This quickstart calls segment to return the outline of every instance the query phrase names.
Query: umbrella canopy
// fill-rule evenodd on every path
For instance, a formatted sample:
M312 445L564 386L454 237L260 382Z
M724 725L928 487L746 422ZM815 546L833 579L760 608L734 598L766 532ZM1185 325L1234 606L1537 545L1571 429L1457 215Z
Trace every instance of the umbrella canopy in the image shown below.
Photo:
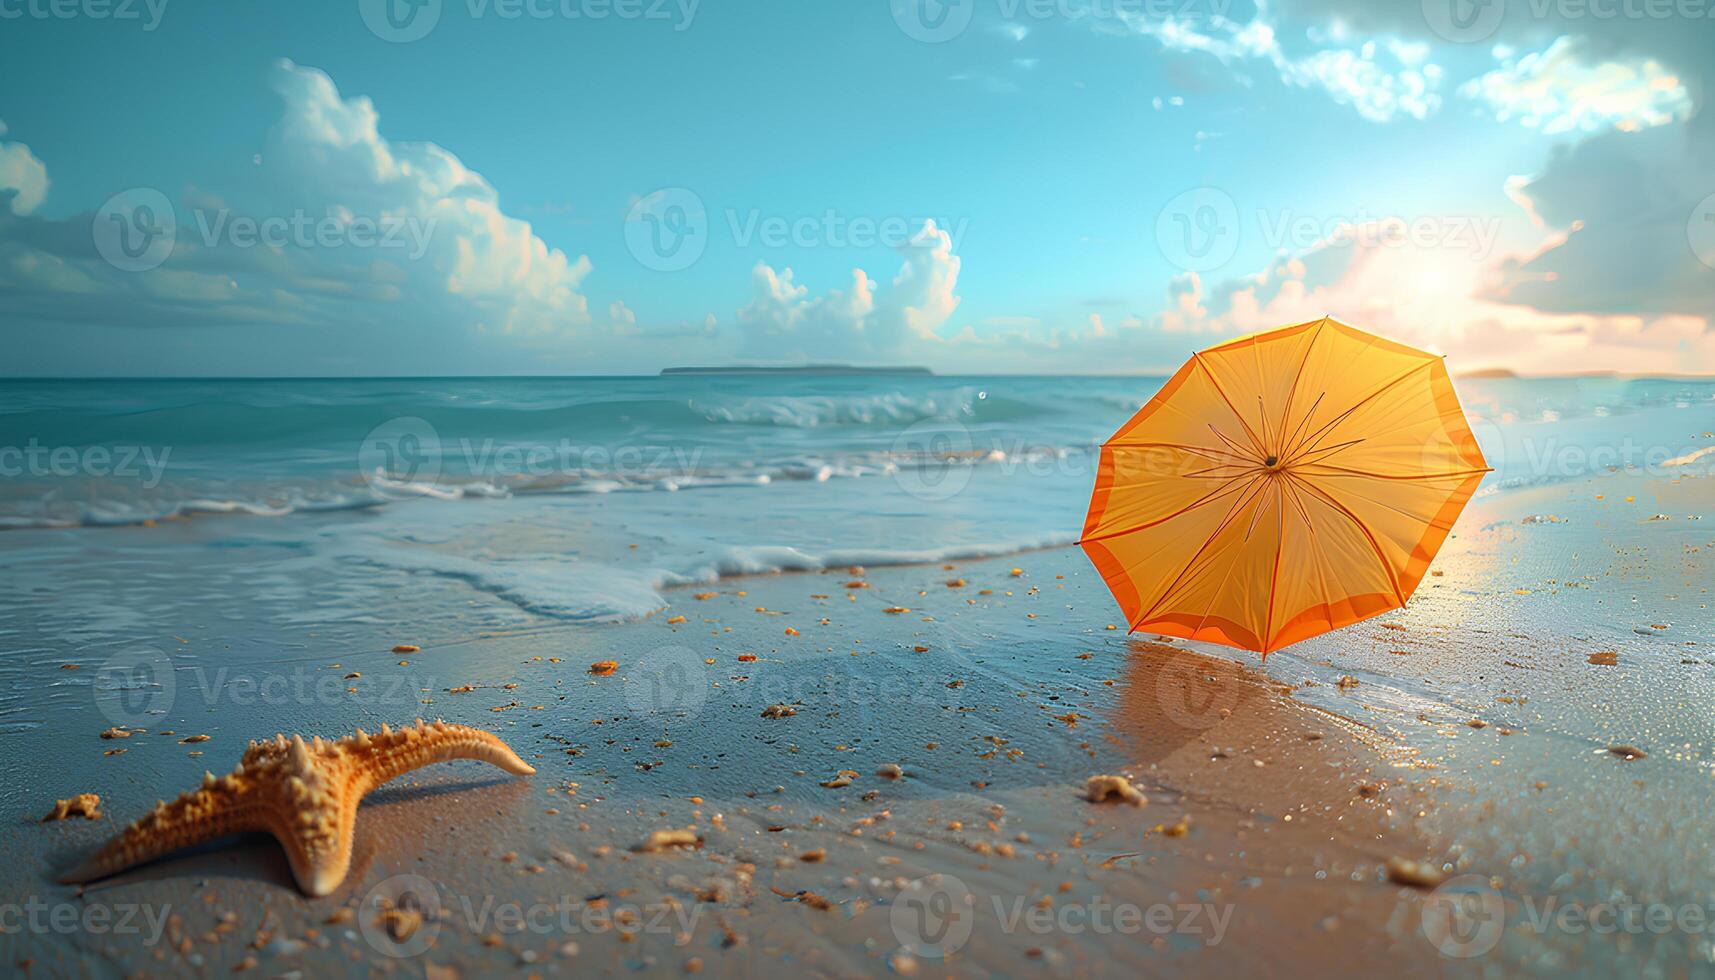
M1326 318L1231 341L1193 356L1101 449L1098 478L1080 543L1113 591L1132 630L1214 642L1264 653L1405 605L1488 468L1461 409L1442 359Z

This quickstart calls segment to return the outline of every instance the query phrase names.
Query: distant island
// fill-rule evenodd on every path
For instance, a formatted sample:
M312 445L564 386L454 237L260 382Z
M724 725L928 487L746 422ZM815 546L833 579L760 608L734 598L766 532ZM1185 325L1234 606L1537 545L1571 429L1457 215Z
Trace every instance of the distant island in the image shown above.
M799 366L770 366L748 365L676 367L662 369L660 376L757 375L796 375L819 376L842 375L933 375L928 367L912 366L861 366L838 364L812 364Z

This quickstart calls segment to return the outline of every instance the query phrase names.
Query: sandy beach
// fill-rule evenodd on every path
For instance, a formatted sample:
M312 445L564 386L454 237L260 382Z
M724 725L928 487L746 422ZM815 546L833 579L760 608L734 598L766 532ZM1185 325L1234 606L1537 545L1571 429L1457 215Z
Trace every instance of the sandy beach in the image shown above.
M1671 479L1621 472L1477 501L1408 609L1259 659L1106 629L1112 600L1076 549L1041 550L988 560L736 577L668 591L669 608L639 621L594 628L547 624L464 633L374 618L365 641L320 648L313 628L266 645L217 613L179 634L173 690L91 691L95 665L46 649L21 678L32 696L69 700L44 726L9 735L8 770L23 788L9 805L2 889L54 925L0 936L9 963L44 975L354 971L449 978L508 968L545 976L587 971L745 975L779 967L818 976L1067 973L1194 975L1380 969L1399 974L1591 971L1641 957L1666 976L1694 973L1711 951L1700 932L1532 926L1540 902L1706 905L1707 846L1694 814L1709 767L1707 717L1691 708L1709 690L1707 525L1688 519L1710 500L1708 477ZM79 890L53 881L123 823L236 760L247 740L280 731L333 736L421 715L493 730L539 771L522 779L470 762L425 769L376 793L360 810L353 872L329 898L302 898L274 841L250 838L172 858ZM1505 929L1448 932L1449 886L1501 910ZM1147 796L1146 807L1083 799L1087 777L1122 774ZM39 824L55 800L99 792L103 817ZM652 832L689 829L694 846L643 851ZM200 534L195 522L103 532L114 536ZM393 899L424 917L409 929L383 917ZM126 738L102 739L116 711L135 712ZM1419 862L1423 880L1404 884L1399 861ZM1665 715L1653 707L1664 696L1688 707ZM1608 750L1616 744L1644 750L1631 762Z

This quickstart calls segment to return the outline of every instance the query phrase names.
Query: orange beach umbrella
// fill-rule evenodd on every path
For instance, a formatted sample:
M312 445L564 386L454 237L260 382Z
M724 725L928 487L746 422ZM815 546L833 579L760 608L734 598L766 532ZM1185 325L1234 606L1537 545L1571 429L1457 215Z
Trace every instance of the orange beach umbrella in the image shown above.
M1080 543L1113 591L1132 630L1218 643L1264 653L1405 605L1488 468L1461 409L1442 358L1324 319L1237 339L1194 355L1101 449L1098 477Z

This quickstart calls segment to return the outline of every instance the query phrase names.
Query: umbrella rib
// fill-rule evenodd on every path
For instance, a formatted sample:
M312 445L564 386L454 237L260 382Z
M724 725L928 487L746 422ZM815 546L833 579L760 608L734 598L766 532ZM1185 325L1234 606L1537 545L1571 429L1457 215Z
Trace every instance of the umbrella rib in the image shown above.
M1408 378L1418 370L1438 362L1434 360L1425 360L1409 368L1348 408L1323 426L1297 446L1284 458L1290 460L1303 452L1313 451L1317 442L1357 410Z
M1314 415L1321 402L1326 395L1325 391L1316 396L1312 404L1284 442L1280 454L1281 459L1290 459L1288 447L1296 442L1301 434L1304 427Z
M1298 366L1294 372L1293 379L1283 406L1283 412L1280 427L1281 433L1284 437L1289 426L1291 406L1296 395L1296 391L1311 352L1321 335L1323 328L1327 322L1327 316L1318 322L1306 346ZM1301 423L1307 421L1314 409L1314 404ZM1284 457L1285 439L1279 448ZM1319 403L1321 395L1316 401Z
M1373 335L1368 337L1363 347L1349 358L1349 363L1354 363L1376 345L1379 338ZM1298 447L1294 446L1290 451L1284 447L1280 455L1282 460L1289 460ZM1314 415L1315 405L1302 421L1307 422ZM1331 318L1325 316L1321 322L1324 327L1329 323ZM1316 400L1318 405L1322 397L1326 395L1326 390ZM1337 424L1340 419L1336 418L1331 424Z
M1258 441L1256 436L1247 423L1204 360L1200 352L1193 355L1195 361L1209 379L1211 384L1232 413L1244 429L1251 440L1253 448L1261 456L1266 455L1266 451Z
M1227 585L1231 580L1239 562L1235 561L1229 564L1228 570L1223 577L1220 584L1211 597L1203 615L1199 620L1196 627L1191 630L1190 638L1194 638L1202 630L1211 614L1214 607ZM1246 533L1246 541L1254 528L1257 520L1261 514L1261 509L1259 504L1253 511L1251 523ZM1256 497L1260 498L1262 494L1259 492ZM1258 481L1258 485L1263 485L1262 481Z
M1426 523L1433 523L1422 516L1403 509L1391 503L1364 495L1365 500L1415 521ZM1308 486L1314 486L1313 482L1301 472L1297 477ZM1331 493L1326 488L1319 488L1325 494Z
M1310 450L1293 461L1294 466L1299 467L1310 465L1320 465L1322 461L1328 459L1353 446L1363 443L1367 439L1361 438L1340 443L1319 449ZM1315 459L1305 460L1303 456L1312 453L1320 454Z
M1292 476L1307 489L1344 515L1360 532L1368 543L1392 589L1396 599L1402 608L1405 604L1405 600L1393 569L1369 528L1347 508L1331 495L1313 484L1298 477Z
M1228 449L1232 455L1253 463L1260 463L1260 459L1248 456L1244 453L1243 449L1217 429L1213 423L1206 423L1209 429Z
M1425 481L1458 477L1465 477L1492 472L1491 467L1397 475L1390 475L1371 471L1339 466L1320 462L1299 464L1298 471L1302 474L1305 467L1315 467L1326 470L1331 470L1340 475L1357 476L1374 479L1408 482Z
M1332 622L1332 606L1325 571L1328 560L1326 553L1321 547L1314 523L1307 508L1300 498L1299 492L1292 480L1287 480L1285 484L1304 524L1309 536L1310 548L1320 560L1316 566L1317 578L1322 599L1323 613L1325 620Z
M1252 480L1246 486L1248 492L1231 507L1220 523L1199 548L1179 571L1151 608L1139 619L1139 623L1148 621L1174 591L1189 570L1232 521L1242 507L1253 494L1254 488L1261 485L1261 480Z
M1277 534L1277 546L1272 568L1267 596L1267 607L1265 615L1265 630L1260 638L1265 657L1272 638L1272 624L1281 558L1284 550L1284 514L1285 510L1284 491L1277 480L1274 484L1276 492Z
M1103 444L1098 448L1105 448L1117 451L1122 450L1161 448L1177 449L1212 460L1218 460L1224 457L1208 448L1179 443L1159 442L1135 443L1127 443L1111 442Z
M1230 493L1242 486L1236 479L1228 484L1207 494L1177 511L1157 519L1080 539L1079 543L1096 542L1146 529L1160 525L1192 511L1225 494ZM1113 489L1123 489L1122 486Z
M1222 475L1210 476L1214 471L1228 467L1245 466L1244 463L1237 462L1233 463L1223 463L1197 470L1177 474L1178 478L1199 479L1219 479L1234 480L1263 471L1261 467L1250 465L1238 472Z

